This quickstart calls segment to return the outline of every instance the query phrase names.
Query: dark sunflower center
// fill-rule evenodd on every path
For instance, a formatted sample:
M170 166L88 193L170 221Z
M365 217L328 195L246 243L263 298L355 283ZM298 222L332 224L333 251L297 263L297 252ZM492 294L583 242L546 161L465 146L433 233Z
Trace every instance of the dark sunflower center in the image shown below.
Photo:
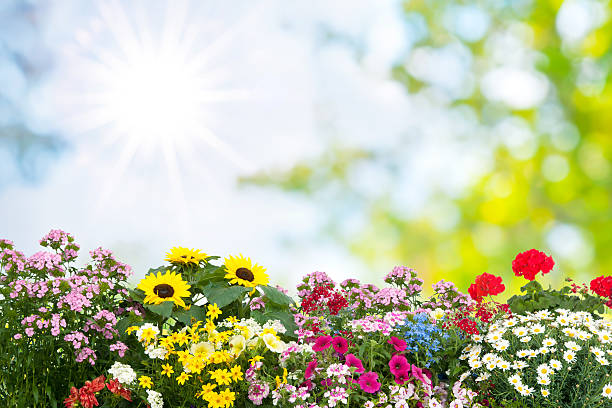
M155 286L153 290L154 293L161 298L165 298L172 297L174 294L174 289L171 285L167 284L160 284L156 286Z
M246 268L242 267L236 270L236 276L241 279L251 282L254 280L254 275L251 270L250 270Z

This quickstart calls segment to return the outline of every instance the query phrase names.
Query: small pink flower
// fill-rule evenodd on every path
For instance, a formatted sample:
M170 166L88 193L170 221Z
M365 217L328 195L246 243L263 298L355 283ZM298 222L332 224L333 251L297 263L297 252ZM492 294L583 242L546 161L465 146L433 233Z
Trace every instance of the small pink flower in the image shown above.
M34 329L30 327L25 329L25 332L28 337L32 337L34 334Z
M348 350L348 344L347 340L340 336L338 336L333 338L332 343L334 350L339 353L343 354L347 352Z
M379 391L382 385L377 381L378 377L377 373L371 371L361 375L358 381L361 388L364 392L371 393L375 393Z
M22 338L22 334L18 333L13 336L14 338L14 339L18 340Z
M331 336L324 335L326 336L321 336L316 339L315 344L314 343L312 350L318 352L328 348L331 344L332 340Z
M394 336L391 336L390 340L387 341L387 343L392 344L397 352L406 350L407 344L405 341Z
M361 360L352 354L348 354L344 357L346 357L345 364L350 367L354 367L356 368L355 372L359 373L363 373L365 370L364 368Z

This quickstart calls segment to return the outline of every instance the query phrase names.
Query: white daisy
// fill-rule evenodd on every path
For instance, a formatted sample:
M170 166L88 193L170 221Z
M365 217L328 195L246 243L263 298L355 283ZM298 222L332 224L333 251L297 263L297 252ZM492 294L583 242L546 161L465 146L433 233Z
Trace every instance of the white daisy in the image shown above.
M541 389L541 395L546 398L547 397L551 394L550 393L548 389L543 389L545 388Z
M514 374L508 378L509 383L516 386L517 385L522 385L522 380L519 374Z
M566 350L563 354L563 357L565 361L571 363L575 362L576 358L576 353L570 350Z
M543 346L548 347L552 347L556 345L557 343L555 339L549 337L545 337L542 342Z
M552 369L546 364L540 364L537 368L538 375L545 376L549 375L552 373Z
M610 399L612 399L612 384L610 383L607 384L603 386L602 395L607 398Z
M538 384L543 385L549 385L550 383L550 378L547 376L538 376L537 380Z
M550 367L555 370L558 371L562 369L562 364L559 360L553 359L552 358L549 362Z

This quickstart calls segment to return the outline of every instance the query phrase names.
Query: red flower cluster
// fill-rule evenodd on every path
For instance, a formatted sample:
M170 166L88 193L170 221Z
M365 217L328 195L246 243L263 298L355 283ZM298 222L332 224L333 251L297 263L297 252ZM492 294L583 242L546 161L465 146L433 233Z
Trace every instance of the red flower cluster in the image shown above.
M541 271L544 274L549 273L552 269L555 263L552 257L548 256L544 253L535 249L532 249L518 254L512 263L512 268L516 276L521 276L533 282L537 273Z
M477 323L467 318L464 318L456 322L456 326L467 334L479 334L479 331L477 327Z
M340 292L333 289L333 285L324 285L315 287L305 300L302 303L302 308L304 312L309 314L316 311L323 311L322 305L324 304L327 306L329 314L333 315L337 315L342 308L348 306L348 302Z
M476 282L469 287L468 292L472 298L479 303L481 302L483 297L491 295L492 296L496 295L503 292L505 290L505 286L502 282L502 278L488 273L484 273L476 277L475 281Z
M69 397L64 400L65 408L71 408L77 406L78 403L84 408L92 408L99 405L95 394L105 388L105 386L114 394L119 395L128 401L132 402L130 391L124 388L116 379L110 380L108 384L105 384L105 376L101 376L91 381L86 381L84 386L77 390L75 387L71 387L70 393Z
M612 276L601 276L592 280L590 284L590 288L593 292L602 297L612 297Z

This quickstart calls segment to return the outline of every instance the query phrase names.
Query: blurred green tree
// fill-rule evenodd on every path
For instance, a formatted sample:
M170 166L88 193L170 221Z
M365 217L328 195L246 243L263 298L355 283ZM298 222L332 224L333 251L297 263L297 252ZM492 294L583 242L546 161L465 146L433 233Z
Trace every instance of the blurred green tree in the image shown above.
M487 272L502 275L513 293L526 281L512 277L510 265L516 253L534 247L552 253L558 266L544 281L558 284L562 277L572 276L584 281L612 270L612 212L610 206L612 190L612 82L609 75L612 62L610 8L607 1L566 0L475 1L412 0L402 6L410 32L418 34L404 61L393 66L391 74L412 97L419 97L471 126L455 137L468 151L457 151L457 156L470 153L470 146L484 146L492 159L486 168L456 192L436 186L414 210L408 191L405 195L408 210L392 203L393 190L406 175L400 170L411 156L403 153L411 142L399 141L396 146L370 149L333 145L321 156L296 164L292 169L267 171L241 180L245 184L265 186L305 196L322 204L327 218L320 234L332 237L375 270L396 261L418 268L430 282L452 278L464 291L477 273ZM374 195L364 194L350 175L362 166L374 166L391 180L389 191ZM346 213L357 210L363 220L346 233ZM458 60L467 68L459 74L444 63ZM459 156L456 172L462 172ZM414 133L412 140L424 137ZM438 75L440 68L448 68Z

